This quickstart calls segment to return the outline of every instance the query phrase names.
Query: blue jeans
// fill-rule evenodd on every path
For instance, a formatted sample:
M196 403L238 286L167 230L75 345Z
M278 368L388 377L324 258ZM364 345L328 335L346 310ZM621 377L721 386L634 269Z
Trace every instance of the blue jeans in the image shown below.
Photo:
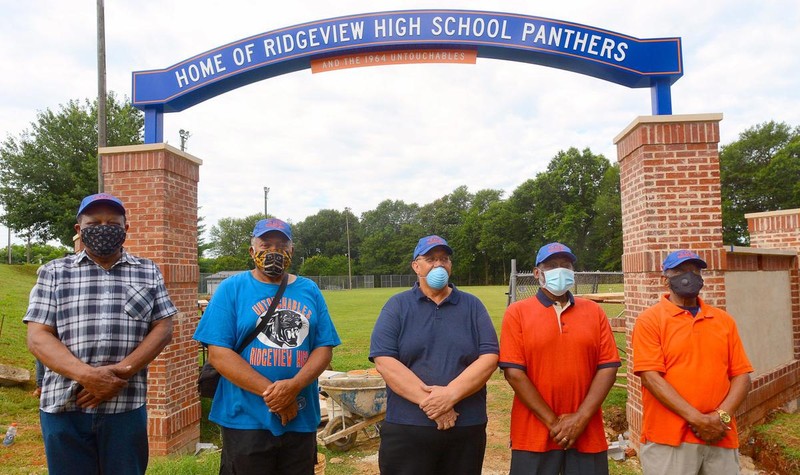
M69 474L101 474L140 475L145 473L148 461L147 417L145 405L137 409L119 414L91 414L79 412L49 413L40 411L40 418L49 473L50 475Z

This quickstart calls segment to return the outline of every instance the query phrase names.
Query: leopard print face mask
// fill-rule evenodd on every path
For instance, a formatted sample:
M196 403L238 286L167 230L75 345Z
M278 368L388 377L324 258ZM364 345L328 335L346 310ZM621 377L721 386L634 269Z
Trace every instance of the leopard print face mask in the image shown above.
M279 277L290 268L292 260L290 255L286 250L274 249L257 251L253 257L256 267L260 269L264 274L270 277Z

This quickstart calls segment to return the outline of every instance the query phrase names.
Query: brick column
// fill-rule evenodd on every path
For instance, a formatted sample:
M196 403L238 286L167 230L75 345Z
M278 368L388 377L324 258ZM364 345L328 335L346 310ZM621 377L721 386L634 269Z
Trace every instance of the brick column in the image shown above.
M794 209L744 214L747 220L751 246L758 248L796 249L800 253L800 208Z
M722 230L719 158L718 151L720 114L700 114L696 115L667 115L639 117L615 138L620 169L623 235L623 267L626 328L626 352L629 359L627 416L633 444L638 447L642 424L641 381L633 375L631 339L635 319L643 310L657 302L664 290L660 282L661 264L668 253L676 249L687 248L697 252L708 264L702 296L709 304L725 307L724 279L725 255L722 249Z
M762 249L776 249L793 250L800 255L800 208L794 209L744 214L747 220L751 246ZM794 338L794 358L800 362L800 257L796 257L790 275L792 290L792 307ZM800 373L795 372L796 379L794 384L800 387ZM800 388L795 392L800 395Z
M198 346L191 338L198 322L197 301L199 273L197 258L197 186L201 160L165 144L147 144L131 146L101 148L99 152L102 160L104 183L104 190L120 198L126 206L130 228L125 247L134 254L151 259L159 265L171 297L180 312L173 317L173 335L171 344L149 365L147 406L149 415L148 428L151 455L160 455L193 451L200 435L199 426L201 408L196 388Z

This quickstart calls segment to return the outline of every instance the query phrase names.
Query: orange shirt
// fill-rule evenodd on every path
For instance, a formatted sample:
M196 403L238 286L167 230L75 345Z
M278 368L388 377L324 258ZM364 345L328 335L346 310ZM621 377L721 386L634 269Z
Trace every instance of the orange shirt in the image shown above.
M502 326L500 342L500 367L522 369L552 410L559 415L576 412L586 396L597 370L606 367L620 367L620 360L608 319L600 306L594 302L580 298L574 298L573 303L563 311L559 320L551 301L540 291L539 295L511 304L506 311ZM511 449L538 452L563 449L550 438L548 428L515 395L511 416ZM577 450L584 453L599 453L608 449L603 426L602 411L598 410L574 445Z
M700 310L694 318L689 311L684 310L668 300L669 295L664 295L659 303L645 310L636 320L633 335L633 370L638 375L644 371L658 371L673 388L690 404L703 414L716 410L730 391L730 378L753 371L740 339L734 319L725 311L705 304L698 298ZM696 437L685 420L661 404L646 388L642 387L644 413L641 440L674 446L684 443L706 444ZM738 437L735 422L733 419L725 437L715 445L726 448L738 448Z

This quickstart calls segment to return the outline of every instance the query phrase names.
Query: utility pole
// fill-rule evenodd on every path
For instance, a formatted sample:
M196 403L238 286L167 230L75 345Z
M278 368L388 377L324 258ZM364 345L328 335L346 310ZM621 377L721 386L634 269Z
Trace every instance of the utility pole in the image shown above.
M268 214L268 196L270 189L269 187L264 187L264 211L265 219L268 219L269 215Z
M349 220L350 208L346 206L345 210L346 224L347 248L348 270L348 279L349 289L352 290L352 278L350 248Z
M107 143L107 115L106 106L107 99L106 84L106 63L105 40L104 11L104 0L97 0L97 57L98 79L98 96L97 103L98 125L98 148L106 147ZM98 192L103 192L104 188L102 168L102 160L98 152L97 161L97 172Z

